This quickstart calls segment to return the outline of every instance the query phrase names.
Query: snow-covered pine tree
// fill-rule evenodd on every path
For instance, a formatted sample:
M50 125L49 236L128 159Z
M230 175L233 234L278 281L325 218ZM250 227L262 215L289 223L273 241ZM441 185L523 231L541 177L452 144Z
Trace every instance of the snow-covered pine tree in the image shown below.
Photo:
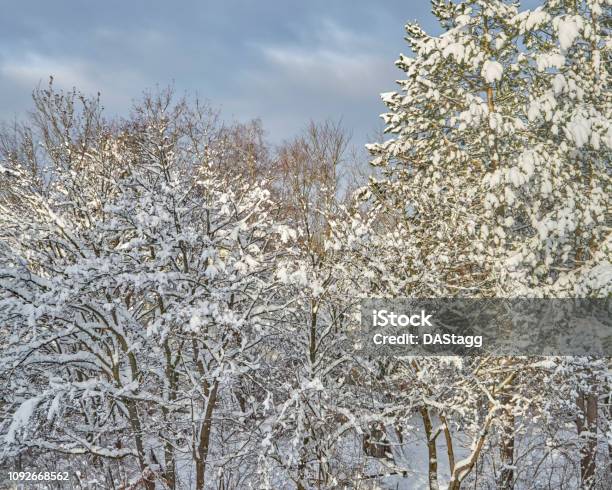
M399 92L382 94L390 112L384 116L391 139L368 147L387 178L376 186L396 208L404 209L421 241L423 256L431 270L440 271L439 283L432 286L432 292L454 295L467 282L481 294L515 294L533 286L543 286L538 294L573 294L577 280L573 272L599 256L600 268L606 259L608 230L604 222L610 188L609 169L611 144L609 70L610 45L608 37L609 6L600 1L572 2L552 2L533 11L519 12L515 3L483 0L452 3L435 1L433 10L446 31L440 36L427 36L416 24L406 26L414 57L401 56L397 64L407 74Z
M406 73L398 92L382 94L389 111L383 115L389 139L369 146L375 166L381 167L383 178L371 181L370 190L381 208L392 208L406 220L407 240L416 254L410 265L412 275L426 280L432 296L527 296L532 297L605 296L610 294L610 231L608 221L610 185L610 151L612 147L609 31L610 3L602 1L551 1L536 9L520 12L518 3L495 0L470 0L462 2L432 1L433 11L444 32L438 36L427 35L416 23L406 27L413 56L401 56L396 65ZM496 424L497 413L505 413L506 422L499 424L503 463L507 469L497 481L507 488L513 484L513 433L504 435L516 411L517 381L506 377L519 368L515 359L500 380L494 376L481 381L500 385L499 396L475 435L470 456L454 466L450 487L457 489L473 468L485 444L484 434ZM592 484L595 453L591 442L583 456L581 476L585 485ZM538 400L538 394L521 392L522 399Z

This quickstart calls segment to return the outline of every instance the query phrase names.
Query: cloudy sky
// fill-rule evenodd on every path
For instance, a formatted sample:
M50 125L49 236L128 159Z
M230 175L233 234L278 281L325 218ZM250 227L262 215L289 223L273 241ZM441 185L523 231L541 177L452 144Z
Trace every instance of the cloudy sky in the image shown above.
M407 20L417 19L430 31L437 32L428 0L269 0L95 1L10 0L0 19L0 120L11 120L29 110L31 90L53 74L57 85L67 89L74 86L87 93L101 92L104 105L111 113L124 114L144 90L172 84L179 93L196 94L210 101L230 120L262 119L272 141L278 142L295 134L309 120L342 119L344 126L352 131L356 144L363 144L380 126L378 115L385 110L377 94L394 89L394 80L401 76L393 63L400 52L406 52L403 26Z

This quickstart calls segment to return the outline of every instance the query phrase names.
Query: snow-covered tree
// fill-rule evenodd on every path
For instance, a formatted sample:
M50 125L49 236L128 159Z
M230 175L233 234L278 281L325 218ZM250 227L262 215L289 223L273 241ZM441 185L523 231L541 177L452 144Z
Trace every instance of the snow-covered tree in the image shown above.
M433 10L444 32L438 36L427 35L416 23L406 27L413 56L401 56L396 65L406 73L398 92L382 94L389 111L383 115L390 138L369 146L375 165L381 167L384 178L371 181L370 190L380 208L389 208L407 224L404 240L413 245L412 276L426 280L432 296L539 297L608 296L610 291L610 232L607 220L612 139L609 75L610 44L609 39L610 5L601 1L551 1L534 10L520 11L517 3L492 0L475 0L456 2L432 1ZM475 368L480 372L498 372L480 383L498 385L480 429L474 432L470 457L454 465L450 487L457 488L473 469L483 449L489 429L497 425L502 436L502 463L508 469L500 475L499 484L508 488L514 480L514 415L518 415L516 402L524 382L518 383L517 372L527 366L524 361L509 359L489 362L489 369ZM581 472L584 485L593 484L595 455L591 448ZM405 291L409 296L422 293L423 284L414 291Z
M280 249L272 245L283 230L270 219L269 193L258 185L215 171L215 151L197 151L191 141L199 119L182 104L173 105L168 94L146 99L129 122L117 128L105 125L84 98L85 111L78 112L76 94L63 95L49 90L38 94L37 103L49 111L39 113L39 129L43 134L42 160L34 173L19 160L12 161L0 204L1 251L0 296L2 404L9 417L3 422L4 458L23 454L42 463L46 457L83 458L102 474L108 488L124 481L147 487L203 488L209 471L217 479L225 461L234 465L249 437L243 421L256 411L256 399L248 396L248 379L257 369L257 356L252 352L266 330L274 302L273 266ZM137 465L121 464L118 472L112 461L133 460ZM214 437L222 422L224 446ZM211 452L215 451L215 465L210 469ZM227 441L226 431L239 434ZM196 135L202 143L207 134Z
M347 137L338 124L310 124L302 135L271 152L259 121L225 126L209 107L173 100L169 92L145 97L125 120L106 120L98 100L49 88L35 91L31 123L0 130L0 468L68 471L82 488L246 488L366 488L382 486L522 488L610 487L610 372L605 360L586 357L547 358L495 357L378 357L355 347L353 332L359 328L358 302L363 298L609 297L612 290L609 213L612 97L610 90L610 0L549 0L533 11L507 0L431 1L442 32L431 36L414 23L406 26L411 53L396 62L404 73L397 92L383 94L387 138L369 146L376 174L348 200Z
M284 257L277 262L276 277L283 286L284 310L275 323L276 335L271 337L265 361L268 366L270 390L260 460L262 484L276 489L288 480L299 489L345 485L357 474L359 463L343 456L347 447L355 443L355 424L349 420L354 397L347 385L353 363L343 342L356 300L337 265L341 252L326 248L325 242L331 231L330 222L340 215L340 172L348 139L339 125L327 122L322 124L310 123L303 134L279 148L274 167L278 173L274 183L274 195L279 197L279 212L288 217L292 228L287 237Z
M443 289L453 295L462 281L477 284L480 292L514 294L535 285L545 286L540 294L571 292L577 280L569 272L607 252L607 230L604 220L610 183L608 175L612 137L610 126L609 63L610 51L604 2L552 2L532 11L519 12L516 4L497 1L471 1L458 3L434 2L434 10L446 32L440 36L427 36L416 24L406 26L414 57L401 56L397 65L407 73L400 92L382 95L391 112L384 116L388 131L394 137L369 147L389 179L378 184L387 201L404 210L412 226L426 231L429 238L419 249L433 270L439 270Z

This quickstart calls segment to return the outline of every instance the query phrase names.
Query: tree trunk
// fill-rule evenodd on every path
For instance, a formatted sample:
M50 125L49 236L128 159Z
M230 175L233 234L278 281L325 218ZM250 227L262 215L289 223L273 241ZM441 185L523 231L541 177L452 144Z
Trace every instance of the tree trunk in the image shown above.
M576 423L579 435L582 441L580 453L581 485L584 489L592 488L594 483L596 464L597 442L597 396L593 393L589 394L583 394L578 397L577 404L580 411L577 418Z
M514 487L514 458L515 436L514 432L515 428L515 418L512 411L510 396L505 393L502 398L502 402L506 408L504 409L503 422L501 437L501 458L503 466L501 470L499 488L502 490L512 490Z
M131 428L133 432L142 476L142 481L146 490L155 490L155 483L152 479L152 475L149 467L147 463L143 440L142 426L135 401L128 399L126 403ZM139 381L139 371L136 358L133 352L129 351L127 342L124 337L118 336L123 351L127 353L132 381ZM113 319L117 325L116 316L113 311Z
M146 489L147 490L155 490L155 483L151 479L150 471L146 461L146 456L144 446L142 439L142 428L135 404L132 400L128 400L126 404L131 427L133 432L142 476L142 481Z
M216 402L218 386L218 381L215 381L210 391L205 410L204 417L198 439L198 447L196 453L196 490L203 490L205 483L206 460L208 455L212 425L212 418Z
M422 416L428 449L428 478L430 490L438 490L439 488L437 470L438 470L437 457L436 438L433 434L433 430L430 416L426 407L422 407L420 410Z
M451 475L448 490L460 490L462 482L472 470L478 459L482 450L489 431L496 414L496 410L493 406L489 406L489 412L479 433L477 438L474 442L472 451L468 458L455 464L454 470ZM514 375L511 375L504 384L512 381Z
M513 490L514 486L514 449L515 445L514 430L514 416L510 415L503 429L502 437L501 456L503 466L500 475L500 490Z
M162 411L164 419L164 427L161 433L165 436L166 440L164 444L164 472L163 476L167 485L170 490L175 490L176 486L176 466L174 448L172 443L169 439L171 432L164 433L164 429L172 424L169 419L170 415L169 411L167 407L162 406ZM172 354L167 338L164 343L165 361L166 359L165 373L169 389L168 398L170 401L174 401L176 397L176 391L177 377L172 360ZM165 311L160 300L160 311Z
M174 452L174 448L170 442L166 442L164 448L164 462L165 468L164 475L165 481L167 485L170 490L175 490L176 486L175 459Z
M449 468L450 473L453 474L455 466L455 458L453 445L452 436L449 425L445 416L441 414L440 419L443 424L443 428L447 449L447 453Z

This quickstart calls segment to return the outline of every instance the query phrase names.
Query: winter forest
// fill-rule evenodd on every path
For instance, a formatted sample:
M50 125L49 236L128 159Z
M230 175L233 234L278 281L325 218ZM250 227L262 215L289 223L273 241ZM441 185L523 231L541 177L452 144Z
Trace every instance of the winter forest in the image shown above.
M385 134L367 146L370 162L363 166L349 150L349 133L339 122L305 122L303 133L276 146L268 142L261 122L227 123L213 105L163 89L145 94L124 117L106 115L102 98L45 84L33 91L32 112L20 123L3 125L0 143L0 487L65 489L399 489L612 489L612 382L609 359L594 357L409 356L367 357L352 350L345 337L358 322L362 298L609 298L612 291L610 207L612 131L611 57L612 2L608 0L548 0L531 10L506 0L431 1L443 34L432 36L416 24L406 24L406 53L397 59L397 92L383 93Z

